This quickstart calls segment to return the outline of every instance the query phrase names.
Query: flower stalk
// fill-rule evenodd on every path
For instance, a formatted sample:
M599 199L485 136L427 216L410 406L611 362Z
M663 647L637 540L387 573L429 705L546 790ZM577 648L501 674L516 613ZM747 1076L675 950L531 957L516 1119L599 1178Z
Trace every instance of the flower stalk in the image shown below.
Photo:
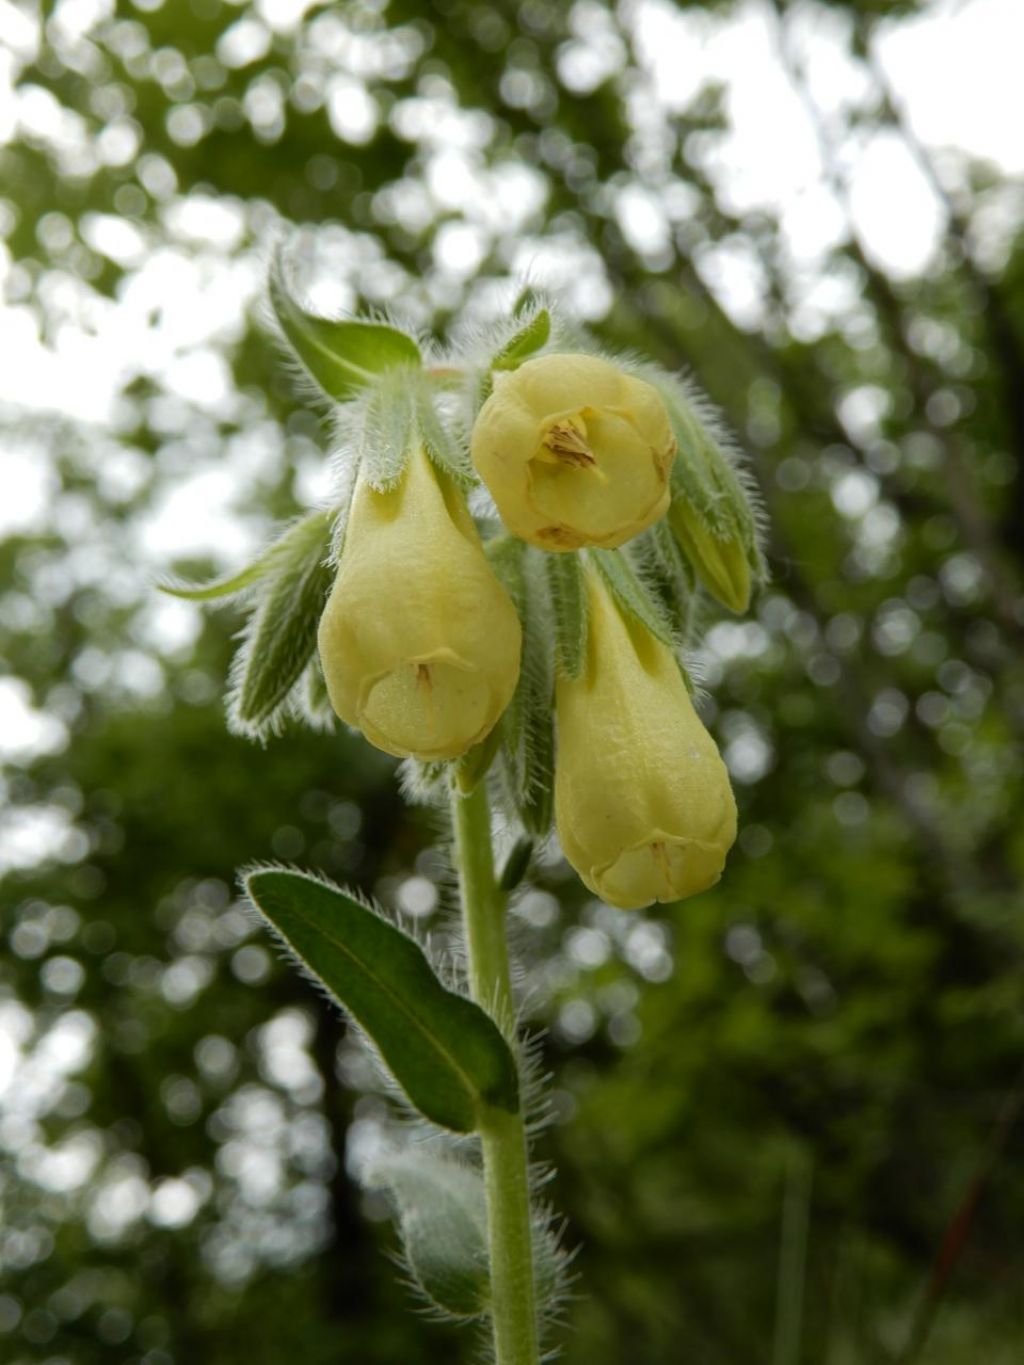
M496 1365L538 1365L539 1353L525 1125L522 1110L513 1115L492 1109L482 1117L480 1128L486 1194L491 1286L491 1315ZM514 1029L514 1011L505 924L505 896L498 887L494 870L490 812L485 782L481 782L468 794L453 787L452 805L471 994L475 1001L491 1013L511 1042Z

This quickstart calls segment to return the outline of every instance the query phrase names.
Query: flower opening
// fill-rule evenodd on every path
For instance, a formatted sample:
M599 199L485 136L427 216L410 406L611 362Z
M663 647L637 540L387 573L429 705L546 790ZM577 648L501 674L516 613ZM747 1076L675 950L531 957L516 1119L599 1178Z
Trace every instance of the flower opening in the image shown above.
M472 437L472 458L507 527L522 539L548 550L565 551L588 545L614 547L640 533L665 513L669 499L669 474L677 446L665 407L654 387L598 357L578 354L550 354L528 361L513 372L495 374L493 392L478 414Z

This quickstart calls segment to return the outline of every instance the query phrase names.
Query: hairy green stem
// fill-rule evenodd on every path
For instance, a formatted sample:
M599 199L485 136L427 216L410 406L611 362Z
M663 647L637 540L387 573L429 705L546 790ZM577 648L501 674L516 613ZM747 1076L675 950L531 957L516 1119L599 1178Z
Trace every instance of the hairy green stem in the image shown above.
M497 1365L538 1365L539 1356L528 1182L526 1136L522 1111L513 1115L490 1109L480 1123L486 1194L491 1281L492 1322ZM511 1040L515 1027L505 923L505 898L495 882L490 812L484 781L469 793L453 790L452 803L472 998L488 1010Z

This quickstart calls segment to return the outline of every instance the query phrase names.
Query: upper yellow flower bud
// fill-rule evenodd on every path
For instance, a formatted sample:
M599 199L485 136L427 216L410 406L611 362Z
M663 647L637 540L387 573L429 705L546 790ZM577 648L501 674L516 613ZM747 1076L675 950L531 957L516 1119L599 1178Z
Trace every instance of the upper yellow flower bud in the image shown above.
M488 563L461 494L435 471L423 449L416 449L396 487L380 492L360 480L350 511L340 569L319 625L319 650L331 704L342 719L361 730L374 746L394 755L441 761L458 757L489 734L513 695L519 673L521 630L516 610Z
M714 742L698 718L673 653L638 622L623 618L604 585L588 574L589 627L586 670L580 679L559 677L556 694L558 745L555 778L555 822L565 855L588 887L608 903L627 910L688 897L717 883L736 833L736 809L727 771Z
M665 407L655 388L600 358L581 354L550 354L528 361L512 372L495 374L493 391L478 415L472 437L472 459L493 497L505 523L518 537L548 550L569 550L584 546L615 547L641 532L665 513L669 500L668 479L677 446Z
M751 593L751 572L745 548L737 536L722 540L709 531L690 505L678 496L672 503L669 514L670 525L681 547L693 565L702 582L715 598L734 613L743 614L749 605Z

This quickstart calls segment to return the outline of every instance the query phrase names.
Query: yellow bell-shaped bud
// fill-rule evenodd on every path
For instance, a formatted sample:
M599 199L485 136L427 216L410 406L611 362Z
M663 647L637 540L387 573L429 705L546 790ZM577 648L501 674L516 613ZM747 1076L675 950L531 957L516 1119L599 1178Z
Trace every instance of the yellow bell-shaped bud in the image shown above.
M546 550L565 551L585 546L616 547L644 530L665 513L669 499L669 475L677 446L664 403L654 387L596 356L558 353L531 359L512 372L495 374L493 391L478 415L472 435L472 460L494 499L504 523L517 536Z
M371 743L392 755L444 761L461 755L488 735L511 699L519 676L521 628L513 603L491 570L461 493L433 468L423 449L415 449L397 486L379 492L362 479L357 486L349 515L340 567L319 626L319 650L331 706L345 722L360 729Z
M724 539L716 536L706 527L685 499L675 498L669 512L669 524L680 546L690 561L704 585L715 598L735 614L743 614L749 605L751 593L751 571L744 545L737 535Z
M622 615L599 579L588 573L589 625L586 668L579 680L561 676L557 684L557 751L554 794L556 827L566 857L588 887L609 904L626 909L685 898L717 883L736 833L736 809L728 775L715 743L697 716L673 653L641 624Z

